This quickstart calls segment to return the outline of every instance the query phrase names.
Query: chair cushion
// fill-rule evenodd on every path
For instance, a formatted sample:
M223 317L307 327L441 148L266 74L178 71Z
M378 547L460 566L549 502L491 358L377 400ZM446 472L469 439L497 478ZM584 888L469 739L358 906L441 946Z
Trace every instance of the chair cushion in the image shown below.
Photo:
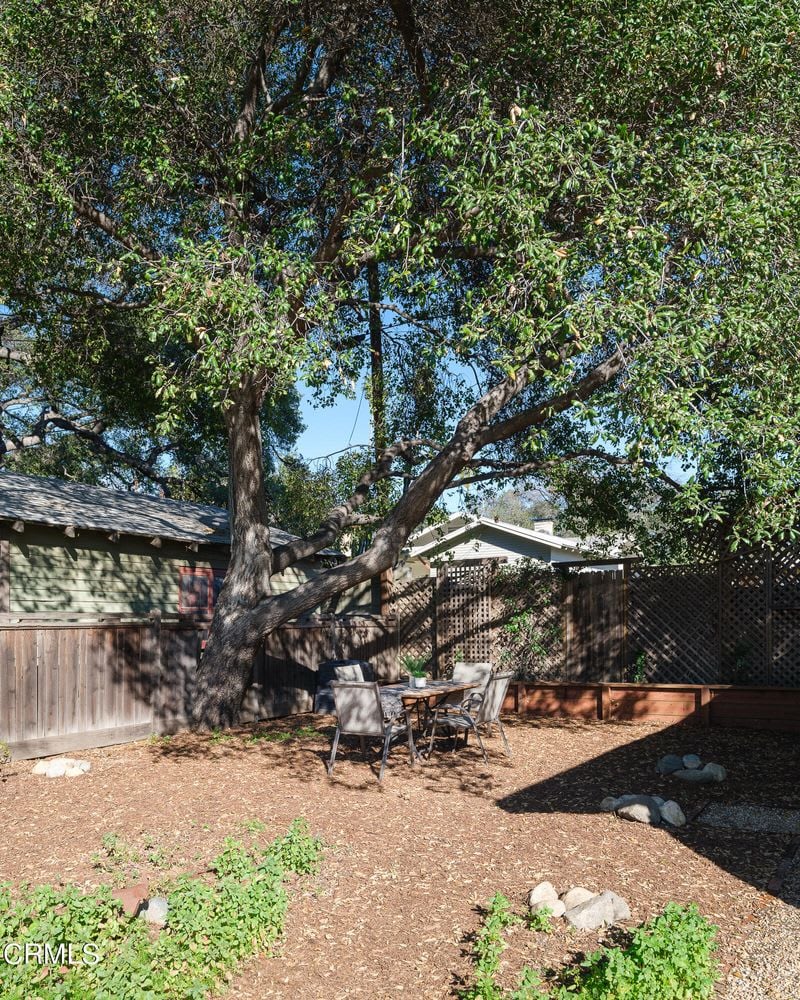
M335 714L335 705L332 690L330 686L332 681L375 681L373 666L366 660L335 660L323 661L318 665L317 678L317 688L314 700L314 712L320 714Z
M330 660L319 663L317 674L317 688L328 687L333 680L350 681L374 681L374 672L370 663L363 660L352 659L348 660Z

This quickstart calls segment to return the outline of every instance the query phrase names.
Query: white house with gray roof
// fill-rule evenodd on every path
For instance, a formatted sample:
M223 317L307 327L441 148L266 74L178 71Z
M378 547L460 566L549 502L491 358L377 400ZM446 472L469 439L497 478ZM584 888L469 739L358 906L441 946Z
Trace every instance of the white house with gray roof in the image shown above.
M431 567L445 562L486 559L495 559L512 562L522 559L532 559L545 564L572 563L585 561L584 544L580 539L555 534L553 520L537 520L530 529L484 516L475 518L465 514L457 514L441 524L428 527L412 536L404 554L403 569L406 575L417 577L427 575ZM595 568L617 568L611 563L606 567Z

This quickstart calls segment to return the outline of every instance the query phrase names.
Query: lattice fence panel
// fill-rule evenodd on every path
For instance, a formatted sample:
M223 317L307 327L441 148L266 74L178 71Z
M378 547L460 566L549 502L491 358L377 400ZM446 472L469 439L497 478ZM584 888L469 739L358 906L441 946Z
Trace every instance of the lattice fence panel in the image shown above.
M720 566L721 638L721 680L726 683L741 684L769 684L772 679L767 647L767 624L769 603L768 573L769 557L764 551L746 551L722 560Z
M626 640L628 677L633 678L638 664L644 667L644 679L650 682L671 683L710 683L718 680L717 600L717 576L715 570L689 566L645 567L634 566L630 569L627 582L627 613Z
M783 544L773 549L771 573L772 625L772 660L771 683L781 686L800 687L800 549L795 545Z
M491 563L454 562L440 568L437 586L437 639L439 666L440 670L451 667L457 652L469 661L490 661L492 654L492 641L491 626L492 616L491 583L493 568Z
M563 592L562 576L548 568L536 569L526 567L519 572L512 566L501 568L492 579L491 591L492 603L492 663L513 668L521 679L550 681L564 679Z
M771 683L777 686L788 687L800 687L800 609L783 609L773 611L772 626L773 638L772 636L773 654Z
M427 658L427 669L434 669L432 659L435 648L435 586L432 580L428 577L395 583L392 602L393 610L398 620L398 646L400 655L410 655Z

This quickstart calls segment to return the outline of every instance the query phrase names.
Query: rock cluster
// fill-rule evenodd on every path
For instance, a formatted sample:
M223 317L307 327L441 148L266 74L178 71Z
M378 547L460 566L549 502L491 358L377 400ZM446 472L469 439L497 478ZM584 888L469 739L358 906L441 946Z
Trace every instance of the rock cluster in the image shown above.
M627 902L613 891L605 890L598 893L579 886L573 887L560 895L552 883L545 881L530 890L527 901L529 907L533 912L548 907L553 917L562 917L574 928L584 930L592 930L631 919L631 913Z
M130 917L139 917L145 921L159 928L166 926L169 907L168 898L159 896L148 897L149 887L146 881L113 890L111 897L119 901L125 914Z
M69 758L51 758L53 759L37 761L32 770L33 774L46 776L50 778L63 777L76 777L91 771L91 766L88 761Z
M696 754L687 754L682 757L674 754L667 754L659 760L656 769L659 774L673 776L688 783L699 784L724 781L727 775L726 769L722 765L712 762L703 763L702 759Z
M618 797L605 797L599 805L602 810L608 812L616 812L620 817L633 821L656 825L663 823L676 827L685 826L686 818L679 804L673 800L665 800L659 796L653 795L643 795L625 794Z

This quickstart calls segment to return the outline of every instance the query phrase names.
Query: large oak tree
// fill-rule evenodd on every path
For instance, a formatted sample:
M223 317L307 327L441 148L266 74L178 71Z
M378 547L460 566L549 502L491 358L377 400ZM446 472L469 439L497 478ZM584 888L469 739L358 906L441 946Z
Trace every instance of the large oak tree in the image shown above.
M603 468L668 486L663 459L674 455L686 465L679 503L696 522L725 516L725 491L703 488L723 463L734 463L749 485L745 522L752 538L794 531L798 474L797 280L799 195L797 131L798 11L795 4L685 0L595 4L566 0L520 0L514 7L442 0L338 0L319 8L306 2L6 0L2 11L0 285L8 313L51 358L70 343L141 344L130 378L152 380L168 432L202 399L218 405L227 432L232 529L231 561L201 668L196 722L215 726L235 719L261 637L323 600L389 568L444 490L454 485L541 475L565 484L595 481ZM380 454L314 532L288 545L271 546L259 414L300 379L335 395L381 350L382 364L371 385L381 404ZM372 533L367 549L288 593L272 594L271 578L367 520Z

